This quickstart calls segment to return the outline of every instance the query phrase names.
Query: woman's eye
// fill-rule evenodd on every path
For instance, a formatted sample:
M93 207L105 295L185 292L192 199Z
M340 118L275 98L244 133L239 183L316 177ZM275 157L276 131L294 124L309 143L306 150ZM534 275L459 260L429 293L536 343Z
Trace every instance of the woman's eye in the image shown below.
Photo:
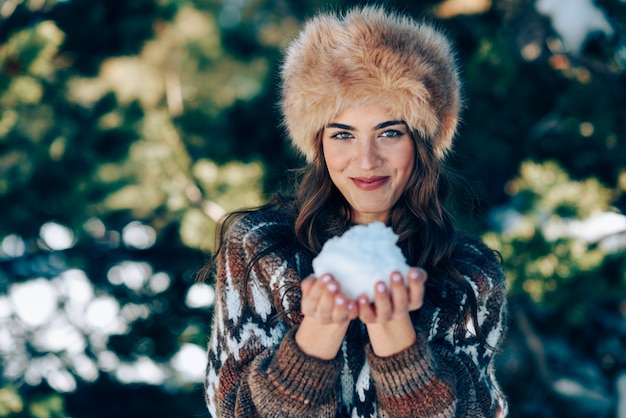
M337 133L332 135L331 138L336 139L344 140L345 139L349 139L352 137L350 133L346 132L339 132Z
M383 131L380 136L385 137L391 137L389 138L398 137L404 135L404 133L400 131L396 130L385 130L387 131Z

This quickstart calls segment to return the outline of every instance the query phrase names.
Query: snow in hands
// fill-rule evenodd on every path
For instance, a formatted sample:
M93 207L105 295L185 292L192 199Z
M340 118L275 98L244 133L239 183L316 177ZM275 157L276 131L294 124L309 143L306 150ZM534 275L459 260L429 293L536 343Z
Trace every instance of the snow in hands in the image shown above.
M391 228L386 226L381 222L375 222L365 225L355 225L341 236L332 238L327 241L318 255L313 261L313 268L315 276L319 278L324 274L331 274L340 284L342 293L350 299L355 300L359 295L364 294L372 301L374 297L374 288L377 281L389 282L390 274L394 271L398 271L406 278L409 268L405 258L397 244L398 237Z

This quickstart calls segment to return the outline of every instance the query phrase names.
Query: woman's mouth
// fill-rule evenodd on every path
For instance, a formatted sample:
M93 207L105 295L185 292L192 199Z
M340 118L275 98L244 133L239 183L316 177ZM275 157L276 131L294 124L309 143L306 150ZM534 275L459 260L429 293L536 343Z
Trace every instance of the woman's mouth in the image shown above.
M358 188L362 190L368 191L375 190L383 186L388 182L389 178L388 176L376 176L372 177L352 177L351 179L356 186Z

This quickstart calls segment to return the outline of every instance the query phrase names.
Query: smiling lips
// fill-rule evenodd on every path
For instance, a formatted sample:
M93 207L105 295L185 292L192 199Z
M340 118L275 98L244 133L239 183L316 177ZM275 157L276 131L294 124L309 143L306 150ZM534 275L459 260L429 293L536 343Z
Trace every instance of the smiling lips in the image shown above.
M376 176L374 177L351 177L351 179L356 186L358 188L362 190L369 191L375 190L380 188L386 184L389 181L390 177L386 176Z

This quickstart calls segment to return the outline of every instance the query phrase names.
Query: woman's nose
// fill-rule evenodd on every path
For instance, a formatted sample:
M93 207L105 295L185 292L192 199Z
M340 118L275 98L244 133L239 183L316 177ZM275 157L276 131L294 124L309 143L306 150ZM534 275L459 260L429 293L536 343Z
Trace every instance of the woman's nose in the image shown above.
M379 152L374 140L367 139L361 142L359 147L358 162L361 169L366 170L370 170L377 167L380 163L381 160Z

